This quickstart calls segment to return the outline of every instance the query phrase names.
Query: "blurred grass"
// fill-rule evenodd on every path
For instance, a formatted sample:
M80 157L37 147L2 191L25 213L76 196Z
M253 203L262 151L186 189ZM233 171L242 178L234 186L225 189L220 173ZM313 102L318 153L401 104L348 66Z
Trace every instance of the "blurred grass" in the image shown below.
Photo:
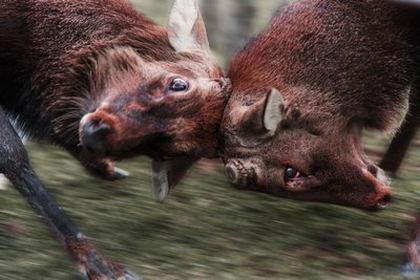
M142 274L148 279L318 279L401 279L399 268L403 261L404 249L412 214L418 210L420 186L420 148L418 144L412 148L399 179L394 180L395 202L390 209L375 214L352 209L320 204L296 202L254 193L237 191L227 184L219 164L212 162L205 162L197 166L186 181L172 194L166 203L158 204L153 201L150 189L149 160L140 158L118 164L131 172L132 176L123 182L111 183L98 180L86 174L79 164L63 151L50 146L31 143L28 148L33 164L46 186L87 235L110 257L125 264L131 269ZM13 189L0 192L0 280L17 280L27 279L40 280L78 279L75 269L59 245L51 236L44 225ZM149 5L152 1L144 0L137 3L149 15L167 15L171 1L154 0L163 5ZM369 149L375 156L381 153L387 141L370 133L365 139ZM166 22L166 16L157 17L160 22Z
M403 261L404 249L412 214L419 206L419 173L405 170L394 183L396 201L390 209L375 214L357 210L321 204L296 202L254 193L237 191L226 183L219 165L213 162L205 162L198 165L187 180L172 194L165 204L157 204L151 198L148 160L139 158L119 165L133 173L125 182L109 183L95 179L84 173L80 166L64 152L49 146L30 144L29 148L32 160L43 181L61 204L83 230L107 255L122 262L135 271L142 273L148 279L400 279L399 268ZM64 253L39 220L26 205L13 189L1 192L0 203L0 279L76 279L75 269ZM411 152L409 159L420 163L420 147L416 146Z

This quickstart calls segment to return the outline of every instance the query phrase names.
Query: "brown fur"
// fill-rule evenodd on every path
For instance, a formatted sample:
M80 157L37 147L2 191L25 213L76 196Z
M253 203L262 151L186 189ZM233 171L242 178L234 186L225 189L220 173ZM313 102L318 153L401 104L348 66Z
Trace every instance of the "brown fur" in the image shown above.
M174 158L175 168L168 163L168 176L171 186L178 182L193 161L201 156L216 157L217 134L227 99L225 93L229 84L223 77L221 69L212 61L203 22L195 0L175 0L169 28L163 28L140 14L125 0L0 0L0 143L0 173L4 173L39 216L43 217L57 238L61 241L88 279L141 279L119 265L104 258L71 221L45 189L30 166L25 149L8 118L16 119L18 126L31 136L39 140L45 140L66 148L90 171L107 179L120 179L124 174L113 166L112 160L140 154L150 155L156 160ZM176 88L176 80L183 80ZM190 23L200 28L191 29ZM154 161L154 166L160 165Z
M363 128L371 128L392 133L398 128L407 111L410 88L415 94L419 61L415 54L419 52L419 21L404 8L385 1L351 0L303 0L295 2L274 17L268 27L243 50L232 59L229 75L232 81L233 92L227 107L222 127L225 138L223 157L232 179L244 187L277 195L306 200L323 201L365 208L381 208L389 202L390 194L389 183L383 172L367 159L361 147L361 137ZM271 88L277 88L284 98L284 109L280 108L282 119L275 135L267 140L263 132L244 126L249 116L261 121L258 115L242 114L251 106L265 99ZM292 180L286 180L285 173L288 166L298 171L299 177ZM263 106L258 110L265 111Z
M196 158L201 156L216 157L216 138L226 99L223 93L225 85L222 71L212 60L207 50L176 51L168 38L169 30L156 24L139 13L125 0L73 0L69 1L49 0L0 0L0 105L16 120L22 129L35 138L47 140L66 148L92 171L106 178L112 177L113 167L110 159L146 154L158 159L169 157L188 156ZM111 131L100 140L93 154L79 143L84 134L81 119L85 116L85 122L96 120L111 126ZM190 90L184 94L167 92L168 83L177 75L190 82ZM196 36L200 42L206 38L205 29L200 16L197 20ZM159 102L152 94L162 95Z

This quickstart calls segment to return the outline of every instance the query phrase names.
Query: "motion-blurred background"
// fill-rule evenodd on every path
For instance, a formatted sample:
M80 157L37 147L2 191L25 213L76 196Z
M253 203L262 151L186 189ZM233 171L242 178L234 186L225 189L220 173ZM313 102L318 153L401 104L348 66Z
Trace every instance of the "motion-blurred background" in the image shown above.
M395 202L389 209L376 213L371 213L328 205L290 201L261 194L236 191L226 181L219 161L204 161L197 165L187 180L179 186L164 204L154 203L150 189L149 162L146 158L137 158L128 162L123 162L118 165L132 173L131 177L124 181L116 183L105 182L91 177L66 153L51 146L31 143L28 147L33 164L47 187L88 236L109 256L149 279L354 279L401 279L400 271L413 214L420 209L420 140L417 140L405 161L399 178L394 180ZM0 280L56 280L78 279L73 265L42 223L14 190L10 187L0 192ZM229 56L262 28L279 6L284 5L288 1L272 0L202 0L202 6L212 46L221 62L226 65ZM141 11L162 24L166 24L172 0L135 0L135 4ZM370 133L366 138L367 150L376 160L380 157L388 142L387 138Z

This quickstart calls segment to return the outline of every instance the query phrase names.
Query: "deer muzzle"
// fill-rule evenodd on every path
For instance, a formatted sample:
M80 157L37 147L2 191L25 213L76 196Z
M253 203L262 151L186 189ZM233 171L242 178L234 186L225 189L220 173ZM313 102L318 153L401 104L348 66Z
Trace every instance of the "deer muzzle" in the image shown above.
M257 171L258 169L256 165L248 161L244 161L236 159L230 159L225 166L225 173L229 181L236 186L241 188L245 188L251 186L256 183L257 177Z

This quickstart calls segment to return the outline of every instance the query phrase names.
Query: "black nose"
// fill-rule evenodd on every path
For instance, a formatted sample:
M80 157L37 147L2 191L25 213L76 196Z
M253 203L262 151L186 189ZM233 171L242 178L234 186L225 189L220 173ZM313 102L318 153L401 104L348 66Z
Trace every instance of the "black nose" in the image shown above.
M81 144L85 148L90 152L98 154L102 154L105 153L105 148L104 141L106 136L110 133L111 129L109 125L102 121L88 121L83 125L82 130Z
M389 194L385 194L376 204L376 208L379 209L384 209L388 207L391 203L392 201L392 196Z

